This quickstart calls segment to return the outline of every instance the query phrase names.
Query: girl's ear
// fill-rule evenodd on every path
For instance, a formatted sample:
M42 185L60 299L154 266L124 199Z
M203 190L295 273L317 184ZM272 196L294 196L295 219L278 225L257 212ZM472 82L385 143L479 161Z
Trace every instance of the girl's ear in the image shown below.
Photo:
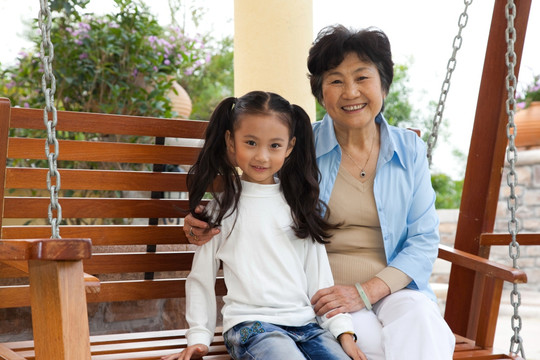
M225 138L227 149L229 152L234 153L234 140L230 131L228 129L225 134Z
M288 157L291 153L295 145L296 141L296 137L293 137L289 142L286 153L286 157Z

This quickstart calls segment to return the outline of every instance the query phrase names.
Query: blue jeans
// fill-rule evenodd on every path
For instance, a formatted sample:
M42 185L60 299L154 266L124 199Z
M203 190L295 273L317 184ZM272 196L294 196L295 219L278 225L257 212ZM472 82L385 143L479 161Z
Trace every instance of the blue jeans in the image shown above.
M238 324L224 333L225 344L230 355L236 360L317 360L350 360L349 356L345 353L336 338L328 331L323 329L316 323L311 323L307 325L298 327L280 326L258 321L253 322L249 321Z

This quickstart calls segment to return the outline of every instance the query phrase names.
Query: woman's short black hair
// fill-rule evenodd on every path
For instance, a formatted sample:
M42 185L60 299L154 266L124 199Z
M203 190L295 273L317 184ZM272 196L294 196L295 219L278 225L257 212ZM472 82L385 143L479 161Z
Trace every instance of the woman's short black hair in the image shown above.
M385 33L379 29L372 27L356 31L356 30L349 29L342 25L334 25L323 28L319 33L310 50L307 63L309 72L309 76L312 93L322 105L322 82L324 73L339 66L347 54L352 53L356 53L361 60L373 63L377 67L381 80L381 87L387 95L393 79L394 74L390 43Z

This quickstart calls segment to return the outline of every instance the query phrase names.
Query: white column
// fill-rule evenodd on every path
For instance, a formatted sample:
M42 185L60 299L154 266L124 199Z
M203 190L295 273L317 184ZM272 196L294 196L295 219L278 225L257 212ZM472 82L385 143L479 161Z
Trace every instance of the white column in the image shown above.
M315 118L315 101L311 93L307 76L307 58L309 49L313 40L313 7L312 0L234 0L234 21L235 25L234 46L234 88L235 96L240 96L252 90L261 90L274 92L280 94L292 103L302 106L314 122Z

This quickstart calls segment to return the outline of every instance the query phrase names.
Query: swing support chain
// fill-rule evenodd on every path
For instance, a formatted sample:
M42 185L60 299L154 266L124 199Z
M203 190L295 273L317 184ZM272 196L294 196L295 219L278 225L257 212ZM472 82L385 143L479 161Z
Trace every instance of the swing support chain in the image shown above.
M517 130L514 120L514 115L516 103L515 96L515 92L517 81L515 74L516 56L514 51L514 47L516 36L516 30L514 26L514 21L516 14L516 8L514 0L508 0L505 10L507 25L505 36L506 37L507 49L505 60L508 71L506 79L506 88L507 92L506 111L508 118L507 128L508 146L506 151L506 155L509 166L509 170L507 174L507 182L510 192L507 198L507 205L510 215L508 222L508 230L512 239L509 245L509 255L512 260L514 268L518 268L518 259L520 256L520 249L519 244L516 239L519 228L519 221L516 216L516 212L518 205L516 193L515 189L518 182L517 174L515 170L517 159L517 150L515 146L515 138L517 134ZM523 340L520 334L522 324L522 320L519 314L519 307L521 304L521 295L518 289L518 284L513 284L513 289L510 295L510 301L514 311L511 321L511 326L514 333L510 341L510 354L519 354L525 360L523 344Z
M54 102L54 96L56 89L56 80L52 68L52 64L54 57L54 50L50 35L52 24L52 17L47 0L40 0L40 9L38 17L38 21L42 39L40 46L40 58L42 62L44 72L42 78L42 90L45 97L45 106L43 115L44 121L47 131L47 140L45 144L45 152L49 166L49 170L47 174L47 187L50 193L50 203L48 209L48 219L51 226L52 238L57 239L61 238L59 234L59 226L62 219L62 212L61 207L58 201L58 196L60 188L60 176L57 166L57 161L59 153L59 145L56 137L57 111ZM56 211L56 217L53 215ZM52 116L51 120L48 115Z
M451 78L456 66L456 56L458 51L461 47L463 40L461 35L462 31L466 26L468 22L468 16L467 12L468 8L472 3L472 0L464 0L465 7L458 20L458 24L459 30L453 41L453 49L452 54L447 64L447 70L445 78L442 85L439 100L432 123L432 129L427 142L427 157L430 168L432 164L432 154L437 142L439 127L442 121L446 101L450 86Z

